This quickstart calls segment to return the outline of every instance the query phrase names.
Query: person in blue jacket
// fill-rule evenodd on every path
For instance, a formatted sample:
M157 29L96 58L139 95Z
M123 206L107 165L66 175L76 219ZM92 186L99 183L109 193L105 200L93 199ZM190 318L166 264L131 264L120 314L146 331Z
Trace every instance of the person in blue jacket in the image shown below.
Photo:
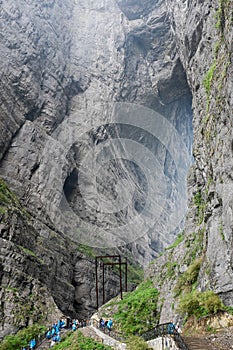
M31 339L33 340L30 340L29 344L30 348L31 349L35 349L36 344L36 340L35 339Z
M112 327L113 321L110 319L107 323L107 328L110 334L110 332Z
M77 327L75 323L73 323L72 326L72 330L75 331L76 331Z
M50 339L52 335L51 336L51 331L49 329L46 335L46 338L49 339Z
M58 331L58 334L56 336L56 342L60 342L61 340L60 333Z
M175 324L174 326L173 322L169 322L168 327L168 334L173 334L175 329Z

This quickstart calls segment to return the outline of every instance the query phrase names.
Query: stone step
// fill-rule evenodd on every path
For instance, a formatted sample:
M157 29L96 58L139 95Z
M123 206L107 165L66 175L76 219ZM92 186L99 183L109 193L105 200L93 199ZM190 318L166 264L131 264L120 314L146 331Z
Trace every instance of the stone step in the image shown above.
M189 350L219 350L219 348L216 348L211 342L206 339L197 337L188 337L183 336L184 341L186 345L187 345Z
M36 347L36 350L46 350L50 348L51 340L44 339L41 344ZM61 336L65 334L68 330L64 329L62 329L61 328L60 333Z
M38 350L42 350L49 349L51 341L49 340L45 340L37 347L35 348Z

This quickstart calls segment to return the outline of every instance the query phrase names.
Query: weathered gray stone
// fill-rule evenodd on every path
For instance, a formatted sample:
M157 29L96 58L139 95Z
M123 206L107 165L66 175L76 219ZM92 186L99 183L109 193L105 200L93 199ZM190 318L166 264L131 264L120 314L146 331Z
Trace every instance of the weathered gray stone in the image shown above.
M218 0L210 1L187 0L176 2L169 0L160 1L82 0L63 2L59 0L37 2L30 0L3 0L1 4L1 40L0 87L1 109L0 172L33 217L30 228L17 212L4 219L0 233L6 248L1 251L1 281L5 289L11 285L23 291L25 287L17 279L4 262L8 256L18 264L17 273L39 289L44 285L61 310L72 315L77 309L83 316L92 309L94 300L92 263L81 261L72 240L106 248L118 246L121 252L134 254L137 261L145 265L174 240L183 218L179 217L186 205L185 176L190 163L188 155L192 145L191 106L191 91L193 98L194 155L195 160L189 180L189 207L185 227L185 241L171 256L168 251L148 273L151 277L156 273L156 280L165 298L161 316L162 322L177 316L173 306L173 289L177 276L188 268L194 238L202 232L204 239L196 251L196 256L204 255L204 262L199 274L198 289L213 288L228 305L232 305L232 165L231 113L232 105L232 53L231 2L226 2L216 16L219 5ZM176 130L175 135L157 133L146 120L150 115L155 119L161 115L159 131L165 132L168 125ZM104 177L96 181L96 163L97 145L106 157L98 173ZM149 226L142 214L147 195L156 197L147 213L153 224ZM107 152L104 143L116 138L134 140L128 151L124 144L113 143ZM174 280L166 276L166 261L180 262L174 269ZM129 150L138 155L143 168L139 172L138 165L130 164L121 159L132 160ZM2 334L16 329L18 323L9 317ZM208 90L203 83L211 66L215 70ZM130 126L111 129L108 124L120 120L122 125L124 117ZM205 205L201 212L193 200L199 192ZM2 320L13 311L14 300L2 312ZM92 150L94 154L93 162L84 162L85 158ZM122 204L129 198L133 198L126 211ZM22 245L36 255L18 251ZM134 224L125 228L124 224L136 217ZM142 152L145 147L153 154L152 158ZM87 290L90 294L89 300L83 298ZM79 188L78 175L81 179L83 188ZM161 172L165 176L155 181ZM9 251L14 245L14 255ZM159 212L159 217L150 215ZM210 276L205 272L208 266ZM216 25L218 15L220 22Z
M165 261L170 261L170 267L176 265L172 279L167 278L161 283L160 288L165 299L162 310L161 321L169 321L169 317L176 318L176 306L179 299L174 299L174 289L178 276L188 268L185 262L192 263L195 258L202 257L203 261L199 274L197 288L203 291L210 289L219 294L226 305L232 305L232 226L231 222L232 194L232 181L230 173L232 168L231 145L231 125L230 114L232 99L232 93L229 89L232 85L232 66L230 62L232 58L232 48L229 41L232 36L232 29L230 29L232 5L231 1L221 5L218 1L184 1L177 4L171 1L167 1L175 36L177 40L181 60L184 65L193 96L194 126L194 141L193 150L195 161L189 176L189 210L186 218L184 242L169 255L157 260L155 269L156 281L159 281L159 271L161 267L166 275ZM196 239L200 234L204 236L197 247ZM190 261L190 254L193 250L193 256ZM209 88L205 86L209 79ZM215 73L211 76L211 69ZM151 277L153 272L149 271ZM173 301L173 308L170 307Z

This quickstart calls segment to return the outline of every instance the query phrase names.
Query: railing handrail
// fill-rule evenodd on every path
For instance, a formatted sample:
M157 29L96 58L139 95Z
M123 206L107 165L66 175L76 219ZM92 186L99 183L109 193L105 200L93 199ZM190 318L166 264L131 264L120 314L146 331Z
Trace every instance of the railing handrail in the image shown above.
M173 338L177 346L182 350L189 350L182 337L179 332L175 329L174 324L173 326L171 322L167 323L165 323L157 325L157 326L141 335L142 338L147 341L148 340L150 340L167 335L169 335L173 336ZM172 325L172 327L170 327L168 326Z
M177 331L172 323L168 322L170 323L166 323L160 324L149 330L141 335L140 336L146 341L154 339L160 337L168 335L171 335L177 346L182 350L189 350L188 346L185 343L182 337L178 331ZM123 334L114 330L112 330L107 333L117 340L124 341L125 341L125 338ZM106 333L106 327L101 328L98 321L94 319L92 319L92 325L99 329L105 333ZM171 329L168 325L172 325Z
M95 320L97 319L92 319L92 325L101 331L105 334L107 334L116 340L123 342L126 340L125 336L121 333L117 331L113 328L113 330L111 327L111 330L106 329L106 327L100 327L99 321ZM108 333L105 332L107 331Z

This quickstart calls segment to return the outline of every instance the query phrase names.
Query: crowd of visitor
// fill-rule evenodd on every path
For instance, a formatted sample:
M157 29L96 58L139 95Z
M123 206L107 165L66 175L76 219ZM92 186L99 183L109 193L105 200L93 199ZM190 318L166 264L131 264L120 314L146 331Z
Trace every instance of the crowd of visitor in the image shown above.
M113 322L111 319L107 320L104 320L102 317L99 321L99 328L103 330L103 331L108 330L109 333L109 335L112 328Z
M50 348L51 348L57 343L61 341L61 333L62 329L71 330L76 332L77 328L84 327L88 324L88 320L83 320L79 321L78 319L62 318L61 318L48 329L45 336L48 341L50 341ZM22 349L22 350L26 350L31 349L29 350L34 350L38 344L35 338L34 338L29 341L29 342L28 346L23 348Z
M88 322L86 320L82 320L80 321L77 319L73 319L68 318L64 319L60 319L57 323L53 324L51 329L49 329L46 335L47 340L51 340L50 347L52 347L57 343L61 341L60 333L62 329L70 330L75 331L78 329L76 328L84 327L86 326Z

